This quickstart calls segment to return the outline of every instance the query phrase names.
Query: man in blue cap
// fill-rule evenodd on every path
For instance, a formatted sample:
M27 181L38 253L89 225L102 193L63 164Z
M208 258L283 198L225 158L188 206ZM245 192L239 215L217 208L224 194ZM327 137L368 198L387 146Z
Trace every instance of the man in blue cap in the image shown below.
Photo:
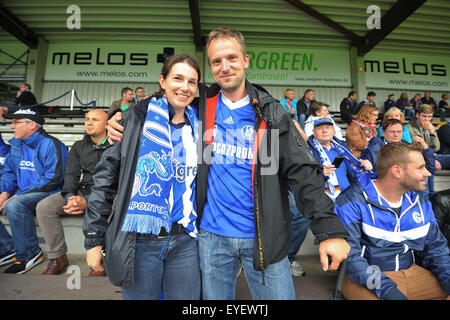
M323 170L322 174L325 181L325 192L333 201L345 189L350 185L350 181L365 170L369 171L372 170L372 164L367 160L358 160L354 158L347 146L345 141L337 139L334 135L335 132L332 119L328 117L324 117L316 120L315 119L313 133L308 140L308 144L314 156L319 163L323 165ZM344 158L341 160L337 159L335 163L335 158Z

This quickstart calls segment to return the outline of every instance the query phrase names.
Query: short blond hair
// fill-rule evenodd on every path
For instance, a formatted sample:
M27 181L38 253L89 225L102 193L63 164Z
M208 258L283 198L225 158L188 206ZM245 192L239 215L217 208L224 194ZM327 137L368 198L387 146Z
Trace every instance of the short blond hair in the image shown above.
M423 104L419 107L418 112L419 113L433 114L434 113L434 109L431 105L427 104Z
M384 115L382 123L383 122L384 122L390 118L388 117L392 114L400 114L400 119L403 123L405 120L405 116L401 110L399 108L395 107L392 107L388 109Z
M421 145L417 143L412 144L404 142L394 142L386 145L381 148L380 149L377 156L376 167L378 178L384 178L388 173L391 167L395 165L405 168L409 160L408 154L413 151L422 153L423 149Z
M208 36L208 38L206 48L206 52L208 52L209 47L212 41L216 39L223 38L232 38L236 39L239 44L241 48L241 51L244 57L246 54L246 48L245 41L244 37L241 32L238 31L230 28L221 27L211 31Z

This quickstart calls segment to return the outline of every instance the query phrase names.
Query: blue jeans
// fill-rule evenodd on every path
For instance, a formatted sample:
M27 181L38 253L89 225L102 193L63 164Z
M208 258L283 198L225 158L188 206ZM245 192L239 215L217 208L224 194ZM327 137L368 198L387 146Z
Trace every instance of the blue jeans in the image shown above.
M35 209L38 202L51 194L50 192L34 192L16 196L6 203L4 210L9 220L12 234L12 238L16 251L16 257L18 261L24 261L34 256L40 252L34 219Z
M292 262L296 260L295 257L299 250L307 234L308 229L310 224L310 220L306 218L301 214L296 205L293 192L289 190L289 200L290 210L292 215L291 226L291 241L290 248L288 254L289 261Z
M303 131L305 129L306 115L304 114L298 114L298 120L299 124Z
M139 235L136 244L134 267L134 288L122 288L122 294L124 299L129 300L159 300L161 291L163 300L200 300L201 280L198 256L197 240L193 238L184 232L165 238L156 239L156 236L145 236Z
M1 221L0 222L0 255L15 251L14 250L14 245L12 239L10 235Z
M444 108L439 108L440 112L440 121L442 122L446 122L446 110L448 109Z
M402 109L402 111L404 114L406 118L415 118L415 110L413 109Z
M258 271L253 268L253 255L254 239L224 237L210 233L204 230L200 230L199 241L199 248L200 264L202 276L202 298L205 300L234 300L236 289L236 278L240 262L242 265L253 299L258 300L273 300L277 299L290 300L295 300L295 291L293 281L290 270L289 262L287 257L280 261L266 267L264 274L265 285L262 285L262 272Z
M446 154L435 154L435 157L437 161L439 161L442 167L442 170L450 170L450 155Z

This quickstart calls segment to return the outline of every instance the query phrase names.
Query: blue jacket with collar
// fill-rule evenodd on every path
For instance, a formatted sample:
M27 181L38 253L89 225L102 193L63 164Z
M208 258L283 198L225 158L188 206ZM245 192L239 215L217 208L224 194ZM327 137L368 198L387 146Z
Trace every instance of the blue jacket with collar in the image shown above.
M346 273L349 278L354 282L368 288L381 299L398 299L406 297L398 290L396 283L384 274L384 271L397 271L407 269L415 262L414 253L423 258L422 266L431 271L436 277L444 290L450 295L450 256L446 239L440 231L433 212L431 203L412 191L404 194L401 210L399 217L377 191L371 179L377 179L375 174L367 174L359 177L357 182L337 196L335 210L349 234L348 242L351 246ZM381 273L379 285L374 287L369 285L371 283L369 266L379 266Z
M65 166L68 153L67 148L61 141L49 135L42 128L24 140L19 140L14 138L9 140L11 147L10 151L5 160L4 168L2 170L0 186L0 192L7 192L11 195L17 194L18 195L34 192L50 192L54 193L60 191L63 183ZM20 164L23 159L23 144L33 149L33 163L38 179L31 183L25 188L19 189L18 185L19 169Z

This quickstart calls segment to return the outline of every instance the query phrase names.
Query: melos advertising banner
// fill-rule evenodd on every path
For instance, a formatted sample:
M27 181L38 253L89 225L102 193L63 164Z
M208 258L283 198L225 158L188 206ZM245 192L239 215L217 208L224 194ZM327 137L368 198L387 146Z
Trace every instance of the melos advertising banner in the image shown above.
M384 88L418 90L427 90L446 91L450 90L450 78L449 76L450 56L427 56L410 54L390 53L378 52L374 51L367 54L364 58L364 65L366 73L366 86L370 88Z
M143 44L99 44L95 45L91 44L79 44L61 43L59 44L49 44L45 78L48 81L85 81L130 82L157 82L162 68L162 56L166 56L175 53L183 53L194 54L194 46L151 45Z
M302 48L297 49L287 48L283 49L279 48L265 48L261 49L257 48L247 47L247 52L249 56L249 67L246 71L246 78L251 82L258 84L280 85L291 86L328 86L349 87L351 84L349 52L345 50L333 50ZM206 61L205 70L207 83L212 83L214 80Z

